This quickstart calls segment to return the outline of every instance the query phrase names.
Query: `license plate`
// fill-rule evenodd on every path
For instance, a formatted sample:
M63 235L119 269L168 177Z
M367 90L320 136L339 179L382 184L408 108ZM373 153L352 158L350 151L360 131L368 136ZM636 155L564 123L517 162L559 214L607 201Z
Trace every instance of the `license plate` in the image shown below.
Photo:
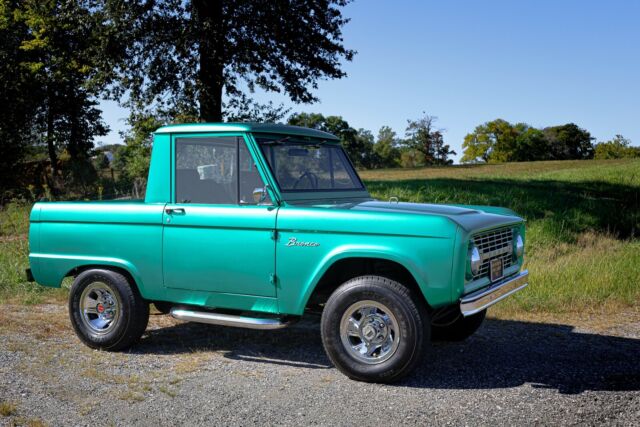
M502 278L503 276L503 263L501 258L498 258L490 260L490 278L491 282L493 282Z

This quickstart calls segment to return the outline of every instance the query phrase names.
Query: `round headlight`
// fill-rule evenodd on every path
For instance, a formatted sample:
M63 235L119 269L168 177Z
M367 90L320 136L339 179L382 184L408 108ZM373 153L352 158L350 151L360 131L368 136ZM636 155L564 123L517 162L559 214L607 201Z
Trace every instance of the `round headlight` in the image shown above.
M524 252L524 243L521 235L517 235L516 242L514 248L515 254L517 258L519 258L523 256Z
M474 246L470 248L469 253L469 257L471 272L474 276L478 274L480 270L482 264L480 255L479 251L477 247Z

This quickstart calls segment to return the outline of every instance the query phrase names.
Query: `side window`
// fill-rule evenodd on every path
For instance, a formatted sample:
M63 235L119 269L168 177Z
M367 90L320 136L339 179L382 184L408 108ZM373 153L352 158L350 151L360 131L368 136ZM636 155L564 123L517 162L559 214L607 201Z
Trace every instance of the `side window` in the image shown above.
M237 204L238 174L237 137L215 137L213 138L176 138L176 154L175 187L177 203L228 204Z
M239 142L239 163L240 175L239 196L240 204L267 205L272 205L270 197L266 191L264 182L262 180L245 142L241 140Z

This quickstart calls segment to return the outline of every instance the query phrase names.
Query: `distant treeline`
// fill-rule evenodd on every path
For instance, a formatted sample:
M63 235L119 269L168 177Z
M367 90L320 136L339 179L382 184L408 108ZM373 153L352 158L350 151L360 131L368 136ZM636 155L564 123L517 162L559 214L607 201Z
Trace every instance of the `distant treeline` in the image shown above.
M606 159L630 157L640 157L640 147L633 147L629 140L620 135L609 141L596 143L589 132L572 123L540 129L532 127L525 123L512 124L502 119L497 119L475 127L474 131L466 135L462 146L464 151L461 161L469 163L484 162L507 162L549 160L563 160Z

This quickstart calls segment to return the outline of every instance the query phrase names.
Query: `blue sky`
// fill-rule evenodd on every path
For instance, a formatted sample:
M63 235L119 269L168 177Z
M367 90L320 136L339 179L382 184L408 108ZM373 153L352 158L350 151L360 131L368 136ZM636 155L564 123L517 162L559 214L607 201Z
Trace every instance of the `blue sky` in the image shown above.
M402 137L408 118L419 118L424 111L439 118L437 125L446 130L445 139L460 156L463 137L477 125L496 118L542 127L573 122L587 129L601 142L620 133L640 146L640 1L630 0L596 1L578 0L496 1L406 1L356 0L343 11L352 20L344 29L345 45L358 51L353 61L343 66L349 77L339 80L321 82L316 93L321 102L311 105L294 105L283 96L259 93L255 97L261 101L283 102L294 111L319 112L328 115L341 115L354 127L377 131L383 125L390 126ZM127 113L109 101L103 104L104 118L113 131L103 142L117 142Z

